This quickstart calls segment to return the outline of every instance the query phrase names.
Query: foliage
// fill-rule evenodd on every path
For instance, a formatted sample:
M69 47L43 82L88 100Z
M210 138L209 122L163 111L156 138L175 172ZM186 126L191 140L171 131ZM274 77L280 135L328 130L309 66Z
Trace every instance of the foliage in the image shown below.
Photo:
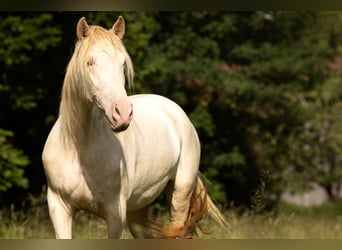
M296 172L297 182L290 184L293 189L305 190L310 182L316 182L326 189L327 193L331 199L338 199L338 194L342 184L341 181L342 177L341 158L342 147L341 102L342 95L339 78L331 77L315 91L310 94L306 103L311 102L311 105L305 104L312 113L310 117L297 132L295 130L290 138L291 147L289 161L291 165L291 171Z
M333 51L328 40L330 30L325 29L318 35L312 32L316 26L323 27L325 14L293 12L241 12L237 13L205 12L183 12L181 13L154 13L155 20L161 25L161 30L152 36L144 62L144 82L149 84L151 92L162 94L173 99L185 109L199 132L202 145L202 155L201 168L210 180L214 180L217 187L214 192L221 202L233 201L238 204L251 205L251 198L259 186L261 177L264 172L269 172L271 176L267 188L272 194L271 203L278 199L283 187L282 183L284 179L282 173L288 168L289 151L293 144L289 139L289 135L308 120L310 115L301 103L301 96L316 90L326 77L324 62L331 56Z
M75 41L75 26L80 16L85 16L90 24L96 24L111 28L118 15L123 15L126 21L126 33L123 41L133 61L135 68L135 87L129 94L152 93L164 95L174 100L184 108L198 131L202 147L201 170L210 182L209 188L217 201L228 206L244 206L262 212L276 205L282 191L289 187L295 191L303 189L308 182L315 181L333 194L340 184L342 147L341 128L341 72L338 62L342 41L341 12L284 12L280 11L232 12L195 11L191 12L98 12L4 13L0 18L0 106L3 111L0 115L0 126L13 132L13 140L5 140L11 151L21 148L30 161L24 176L31 180L29 190L37 193L45 183L40 156L46 137L57 115L61 87L67 63L71 55ZM15 165L23 171L23 165ZM12 178L6 178L13 183Z
M37 107L36 98L42 98L43 91L41 86L36 86L39 88L33 88L37 83L28 77L32 76L32 70L38 68L32 67L37 61L38 57L51 46L56 46L60 40L60 30L56 27L49 27L49 24L53 18L51 14L39 14L41 15L24 17L19 15L4 16L0 17L0 67L4 69L0 79L2 94L3 97L8 96L6 100L12 109L24 109L29 110ZM32 77L39 78L39 74Z
M9 142L13 134L11 131L0 129L0 191L5 191L15 185L26 188L28 187L28 179L24 177L24 171L23 167L27 166L29 162L28 157L24 155L22 151L13 147L13 145Z
M57 45L61 38L59 28L54 26L50 27L50 25L54 15L46 13L3 13L0 17L0 71L2 72L0 76L0 105L2 111L0 115L1 133L1 144L0 153L1 157L0 176L0 191L5 191L14 186L29 188L28 181L24 167L30 163L29 158L34 158L33 154L28 156L29 150L24 154L19 148L25 149L26 148L32 149L35 141L33 138L38 135L39 127L39 121L32 119L34 113L38 111L38 102L45 97L45 88L44 84L46 80L42 71L44 68L43 55L49 48Z

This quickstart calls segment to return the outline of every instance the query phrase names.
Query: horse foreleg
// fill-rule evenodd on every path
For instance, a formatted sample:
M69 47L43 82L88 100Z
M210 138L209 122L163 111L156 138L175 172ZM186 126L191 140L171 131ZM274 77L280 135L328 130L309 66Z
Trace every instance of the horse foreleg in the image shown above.
M126 223L126 206L124 202L119 202L119 204L116 203L116 204L109 207L108 212L108 213L105 220L106 220L108 231L108 238L113 239L117 239L122 238L123 234L124 227Z
M50 217L55 231L56 238L59 239L71 239L72 237L72 223L73 213L71 208L64 202L60 196L49 188L48 189L47 194L47 198L49 210Z

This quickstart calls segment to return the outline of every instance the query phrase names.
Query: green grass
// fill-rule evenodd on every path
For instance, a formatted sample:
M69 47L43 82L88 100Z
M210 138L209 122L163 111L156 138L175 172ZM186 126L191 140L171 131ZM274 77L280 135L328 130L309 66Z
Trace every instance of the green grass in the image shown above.
M212 239L229 239L233 238L242 239L317 239L326 238L331 239L342 238L342 203L329 203L320 207L304 208L281 204L278 215L251 215L251 213L247 213L240 215L234 210L226 211L225 215L231 226L230 232L226 232L210 219L205 219L202 223L203 227L212 231L211 235L202 234L200 231L197 238ZM54 238L54 232L48 215L46 203L40 198L33 201L31 207L25 211L16 211L13 206L0 210L0 238ZM82 211L77 214L74 222L73 233L74 238L82 239L86 238L99 239L107 237L107 230L104 221L88 213ZM128 239L132 238L129 232L125 229L124 238Z
M250 215L246 214L238 217L234 211L227 212L227 217L233 229L232 237L242 239L331 239L342 238L342 203L329 203L316 207L306 208L285 204L281 204L277 215Z

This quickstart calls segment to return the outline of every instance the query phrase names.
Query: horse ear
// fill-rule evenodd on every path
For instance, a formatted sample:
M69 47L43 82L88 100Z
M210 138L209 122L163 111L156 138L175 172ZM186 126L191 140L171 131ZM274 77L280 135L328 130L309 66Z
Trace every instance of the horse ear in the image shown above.
M121 40L124 36L125 32L125 22L123 17L121 16L119 16L119 18L117 20L114 24L112 28L113 33L119 37Z
M78 21L77 28L77 36L79 40L83 40L85 38L89 35L89 27L86 21L86 19L87 18L83 17Z

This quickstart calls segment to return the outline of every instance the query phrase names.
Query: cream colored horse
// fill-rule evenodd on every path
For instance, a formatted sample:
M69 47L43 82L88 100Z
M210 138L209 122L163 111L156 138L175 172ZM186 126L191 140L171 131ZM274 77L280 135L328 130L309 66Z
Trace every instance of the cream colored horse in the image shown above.
M120 16L111 29L106 30L98 26L88 26L85 18L81 18L77 25L77 40L74 53L68 66L62 91L59 116L49 135L45 145L42 157L48 184L47 196L50 215L57 238L72 238L72 220L75 212L82 209L87 210L106 220L109 238L120 238L126 223L134 237L141 238L163 237L168 238L190 238L194 233L199 221L208 214L225 227L226 222L208 196L199 175L200 145L195 129L182 109L172 101L158 95L138 95L127 97L125 89L125 70L128 83L132 85L133 71L132 63L121 41L125 30L124 19ZM170 221L164 225L148 219L148 207L164 190L170 204Z

